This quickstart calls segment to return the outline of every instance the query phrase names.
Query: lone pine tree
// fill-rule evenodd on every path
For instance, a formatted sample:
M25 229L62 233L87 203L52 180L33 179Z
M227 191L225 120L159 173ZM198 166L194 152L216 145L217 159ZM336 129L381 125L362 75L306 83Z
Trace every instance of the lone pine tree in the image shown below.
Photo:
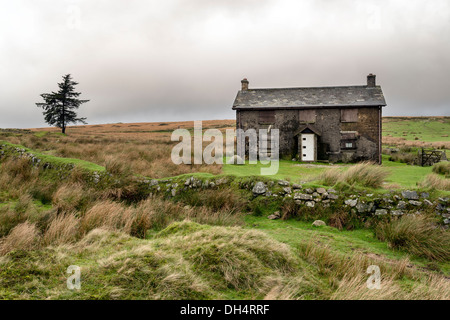
M78 118L76 113L74 110L78 109L80 105L89 101L77 99L81 93L75 91L75 86L79 84L72 80L71 74L68 74L62 77L64 82L58 83L59 91L55 92L41 94L41 96L45 102L43 103L36 103L37 106L44 109L43 113L45 120L49 125L61 128L63 134L65 134L67 124L80 122L86 125L85 118Z

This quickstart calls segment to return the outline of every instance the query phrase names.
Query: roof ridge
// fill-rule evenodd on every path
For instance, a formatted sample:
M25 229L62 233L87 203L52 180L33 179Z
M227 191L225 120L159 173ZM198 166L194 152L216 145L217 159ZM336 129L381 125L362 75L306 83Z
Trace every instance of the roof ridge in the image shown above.
M244 91L263 90L286 90L305 89L322 89L341 88L367 88L367 85L349 85L345 86L333 86L305 87L296 87L276 88L249 88L248 90L244 90ZM377 88L381 88L380 84L375 87Z

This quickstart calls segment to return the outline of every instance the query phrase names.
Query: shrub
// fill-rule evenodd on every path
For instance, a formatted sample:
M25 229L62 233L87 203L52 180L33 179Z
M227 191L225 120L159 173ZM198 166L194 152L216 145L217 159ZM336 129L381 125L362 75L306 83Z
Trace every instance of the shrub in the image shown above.
M447 178L449 178L450 176L450 161L442 161L433 165L432 170L434 173L443 175Z
M378 239L385 241L394 249L402 249L412 254L434 260L444 261L450 259L450 232L437 228L434 224L434 220L424 215L408 215L389 222L383 222L377 225L375 229L375 233Z
M416 154L414 153L408 153L401 152L397 153L394 153L389 157L389 161L404 163L410 164L412 165L418 162L418 158Z

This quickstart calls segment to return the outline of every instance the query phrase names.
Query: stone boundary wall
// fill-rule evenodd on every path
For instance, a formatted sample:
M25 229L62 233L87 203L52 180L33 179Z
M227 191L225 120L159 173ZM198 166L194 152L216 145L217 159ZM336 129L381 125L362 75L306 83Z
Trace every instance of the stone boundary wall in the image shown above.
M219 176L208 178L202 178L186 175L165 179L151 179L137 176L135 181L144 196L161 195L167 198L172 198L184 192L211 189L237 188L247 190L253 199L260 197L277 200L292 199L297 205L313 208L325 208L335 205L347 208L355 214L368 216L401 216L407 214L419 214L423 211L434 211L441 219L447 229L450 225L450 197L431 199L429 193L407 190L394 190L381 194L371 194L360 191L343 191L339 192L331 188L317 187L307 187L284 180L273 180L256 176L250 177ZM39 157L24 149L5 144L0 144L0 161L9 156L28 159L32 165L47 170L55 172L59 179L64 180L76 166L72 164L58 164L43 161ZM86 181L94 186L101 188L108 186L120 186L122 182L117 178L105 171L86 171Z

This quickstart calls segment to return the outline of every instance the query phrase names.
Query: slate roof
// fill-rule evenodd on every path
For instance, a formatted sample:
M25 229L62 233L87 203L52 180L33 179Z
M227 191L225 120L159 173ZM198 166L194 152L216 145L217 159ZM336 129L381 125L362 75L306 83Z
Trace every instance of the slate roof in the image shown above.
M288 109L292 108L299 109L305 108L346 107L362 107L387 106L380 86L370 87L365 86L345 86L323 87L286 88L264 89L251 89L239 91L233 105L233 109Z

